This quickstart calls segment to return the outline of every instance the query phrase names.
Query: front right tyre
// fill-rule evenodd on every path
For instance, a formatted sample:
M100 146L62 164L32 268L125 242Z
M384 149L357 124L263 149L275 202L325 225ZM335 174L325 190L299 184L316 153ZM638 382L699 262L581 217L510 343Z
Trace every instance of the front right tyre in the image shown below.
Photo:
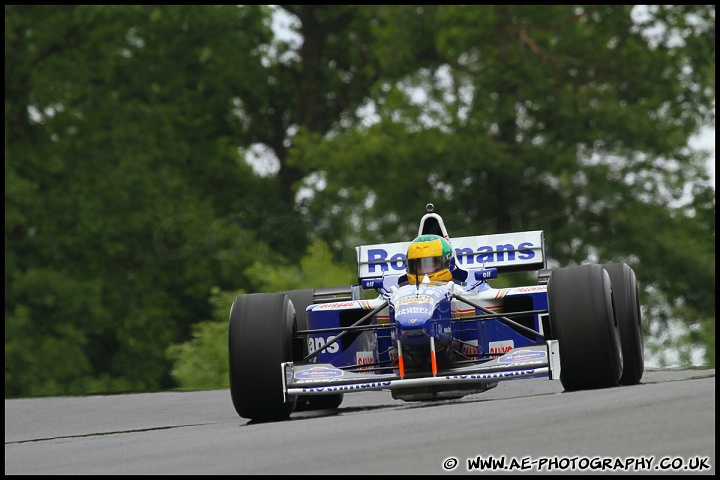
M284 420L288 418L294 409L296 398L285 398L282 379L281 363L292 361L293 357L292 339L295 320L295 309L291 301L285 294L275 293L256 293L238 296L232 306L230 314L228 346L229 350L230 390L233 404L239 416L258 422Z
M329 410L337 409L343 400L345 394L316 395L299 395L297 398L295 411L300 412L300 411ZM304 289L302 290L293 290L281 292L289 297L295 307L296 313L296 325L297 331L308 330L308 324L306 308L314 303L314 289ZM295 335L293 349L293 361L300 362L309 354L308 349L307 334L303 335Z

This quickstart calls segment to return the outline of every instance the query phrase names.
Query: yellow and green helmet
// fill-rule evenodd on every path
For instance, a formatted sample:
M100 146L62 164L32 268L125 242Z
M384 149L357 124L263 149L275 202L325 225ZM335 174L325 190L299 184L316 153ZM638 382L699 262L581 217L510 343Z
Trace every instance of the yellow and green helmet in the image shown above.
M452 280L452 271L454 268L454 259L451 245L446 239L438 235L426 234L418 237L412 241L408 249L406 261L406 268L408 279L410 283L419 283L427 275L430 281L448 281Z

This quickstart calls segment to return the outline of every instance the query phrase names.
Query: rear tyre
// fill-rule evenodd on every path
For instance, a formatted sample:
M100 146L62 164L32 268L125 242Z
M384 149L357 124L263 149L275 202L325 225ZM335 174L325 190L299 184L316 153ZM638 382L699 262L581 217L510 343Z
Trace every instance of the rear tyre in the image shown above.
M339 407L343 400L343 394L331 394L327 395L301 395L297 397L295 411L305 411L314 410L335 409ZM297 331L306 330L308 327L306 308L310 305L314 304L314 289L306 289L304 290L296 290L281 292L286 294L295 306ZM305 356L309 353L308 348L307 335L299 335L295 334L293 341L293 361L297 362L302 361Z
M285 294L273 293L258 293L238 296L231 307L229 329L229 354L230 388L233 404L239 416L256 421L271 421L288 419L295 406L295 398L284 399L281 364L292 360L292 337L295 318L295 310L290 300Z
M620 381L620 385L637 385L644 374L644 343L637 281L634 271L625 263L603 264L602 266L610 276L615 301L621 341L623 360L623 371Z
M622 373L623 363L618 325L614 308L610 278L607 272L599 265L581 265L553 270L548 282L548 305L552 337L559 341L561 368L561 383L566 391L605 388L617 386Z

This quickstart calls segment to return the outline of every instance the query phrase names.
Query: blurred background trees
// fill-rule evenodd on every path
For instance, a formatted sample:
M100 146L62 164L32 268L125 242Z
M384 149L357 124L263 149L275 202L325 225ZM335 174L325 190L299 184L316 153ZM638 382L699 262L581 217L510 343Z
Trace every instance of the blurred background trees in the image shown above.
M226 380L227 316L235 294L348 284L354 282L355 245L412 239L426 203L433 202L454 236L544 229L552 267L587 262L625 261L634 268L641 286L648 358L658 365L714 365L715 317L715 189L706 170L707 154L690 148L691 139L715 121L715 6L10 6L5 5L5 397L159 390L173 388L221 388Z

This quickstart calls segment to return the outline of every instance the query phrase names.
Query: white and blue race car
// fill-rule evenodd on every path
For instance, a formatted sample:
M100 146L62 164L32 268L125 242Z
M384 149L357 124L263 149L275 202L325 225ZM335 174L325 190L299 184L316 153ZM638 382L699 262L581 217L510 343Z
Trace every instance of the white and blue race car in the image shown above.
M643 336L637 282L634 272L626 263L590 264L547 270L543 231L536 231L451 238L441 217L430 203L420 222L417 240L357 247L358 284L349 286L239 295L230 311L229 334L230 390L233 404L239 416L256 421L286 420L294 411L338 408L345 393L388 389L395 399L411 401L454 399L488 390L505 380L543 377L561 382L565 392L639 384L644 370ZM494 289L489 282L503 272L537 271L538 284ZM445 264L439 266L452 276L432 274L431 259L446 245Z

